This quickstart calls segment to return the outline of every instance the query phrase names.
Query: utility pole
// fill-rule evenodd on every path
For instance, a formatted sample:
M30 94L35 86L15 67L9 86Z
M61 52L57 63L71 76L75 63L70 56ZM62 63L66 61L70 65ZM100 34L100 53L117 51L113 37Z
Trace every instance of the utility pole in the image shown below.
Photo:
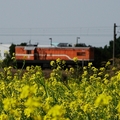
M52 45L52 38L49 38L50 42L51 47Z
M116 23L114 23L114 30L113 43L113 67L115 64L115 47L116 35L116 26L117 28Z
M80 37L77 37L76 40L76 46L78 43L78 39L80 39Z

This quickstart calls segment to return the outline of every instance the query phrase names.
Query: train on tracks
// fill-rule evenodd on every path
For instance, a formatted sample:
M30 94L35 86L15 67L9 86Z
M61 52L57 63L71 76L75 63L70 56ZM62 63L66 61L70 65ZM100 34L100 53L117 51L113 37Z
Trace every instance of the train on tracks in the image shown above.
M59 58L66 61L66 65L73 65L76 63L73 60L74 57L77 57L78 60L80 65L84 65L91 61L94 61L94 48L92 47L73 47L70 45L66 43L61 43L57 45L59 46L47 46L49 47L40 46L32 44L27 44L29 45L23 46L17 45L15 48L15 56L17 63L17 64L20 68L23 64L23 61L25 61L25 66L38 65L40 65L42 67L50 67L50 62L53 60L57 60L55 59Z

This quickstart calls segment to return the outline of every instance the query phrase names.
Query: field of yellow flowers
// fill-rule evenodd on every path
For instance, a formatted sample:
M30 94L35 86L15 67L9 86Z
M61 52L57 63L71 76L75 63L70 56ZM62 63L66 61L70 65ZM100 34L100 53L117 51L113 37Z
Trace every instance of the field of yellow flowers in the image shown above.
M98 69L93 66L92 63L89 63L88 66L84 66L82 69L77 66L77 59L73 59L76 63L76 68L71 68L64 70L64 76L62 68L64 68L65 62L58 59L55 61L51 61L51 65L53 69L48 79L46 79L40 66L30 66L26 67L26 71L21 77L22 70L18 70L14 75L12 72L13 67L5 67L3 72L0 72L0 120L119 120L120 118L120 71L113 68L112 69L113 74L111 75L109 72L109 62L107 62L105 66Z

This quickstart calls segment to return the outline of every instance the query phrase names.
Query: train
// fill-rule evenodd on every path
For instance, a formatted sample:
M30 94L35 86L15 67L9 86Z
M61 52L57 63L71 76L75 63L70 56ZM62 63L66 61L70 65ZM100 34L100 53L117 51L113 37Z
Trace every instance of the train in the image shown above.
M70 44L66 43L60 43L56 46L46 46L48 47L42 46L38 46L38 44L29 44L24 46L16 45L15 50L15 56L17 63L17 64L20 68L23 64L23 61L25 61L25 66L38 65L40 65L42 67L50 67L50 62L54 60L54 61L59 58L65 61L67 66L72 65L76 64L75 63L73 59L75 57L77 57L78 61L78 62L80 65L84 65L91 61L94 61L94 48L92 47L79 47L71 46Z

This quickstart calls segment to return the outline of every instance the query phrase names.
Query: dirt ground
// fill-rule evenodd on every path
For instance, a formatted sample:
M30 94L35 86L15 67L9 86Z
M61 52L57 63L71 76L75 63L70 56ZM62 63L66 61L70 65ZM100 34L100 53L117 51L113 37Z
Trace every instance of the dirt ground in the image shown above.
M45 78L49 78L50 76L50 72L51 74L52 70L46 69L47 70L43 70L43 75L44 73Z
M45 77L45 78L49 78L50 77L50 73L53 71L49 69L44 69L46 70L42 70ZM13 75L19 70L13 69L12 70ZM22 70L21 75L25 74L23 73L26 72L26 70ZM4 70L2 69L0 69L0 72L4 72Z

